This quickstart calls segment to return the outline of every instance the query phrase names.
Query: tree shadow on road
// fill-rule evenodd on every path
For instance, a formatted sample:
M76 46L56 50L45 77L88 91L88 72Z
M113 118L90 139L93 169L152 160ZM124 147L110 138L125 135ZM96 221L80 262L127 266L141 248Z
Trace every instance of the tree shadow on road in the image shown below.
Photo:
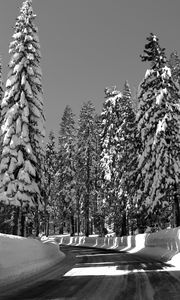
M94 300L111 300L115 299L119 300L123 299L130 300L138 299L173 300L179 300L180 290L180 272L171 270L171 266L165 263L146 260L135 255L124 252L118 252L114 250L83 248L79 249L76 247L62 247L61 250L67 255L63 263L65 268L63 275L58 269L53 276L42 276L33 284L26 287L22 287L22 291L15 291L12 296L12 290L0 295L0 300L30 300L34 299L39 300L44 299L48 300L69 299L85 300L89 299ZM71 265L69 261L73 255L77 260ZM66 270L68 262L70 267ZM60 270L62 269L62 264Z

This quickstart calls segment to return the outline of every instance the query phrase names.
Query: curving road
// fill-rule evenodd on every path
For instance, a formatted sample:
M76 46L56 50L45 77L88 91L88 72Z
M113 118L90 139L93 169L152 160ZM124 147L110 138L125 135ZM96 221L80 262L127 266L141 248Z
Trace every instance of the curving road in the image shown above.
M66 254L66 258L56 266L49 269L49 270L22 282L17 282L12 285L0 290L0 300L40 299L57 300L61 299L94 300L115 300L153 300L180 300L180 271L176 271L172 267L165 264L141 258L136 255L132 254L101 249L97 249L68 246L60 246L60 249Z

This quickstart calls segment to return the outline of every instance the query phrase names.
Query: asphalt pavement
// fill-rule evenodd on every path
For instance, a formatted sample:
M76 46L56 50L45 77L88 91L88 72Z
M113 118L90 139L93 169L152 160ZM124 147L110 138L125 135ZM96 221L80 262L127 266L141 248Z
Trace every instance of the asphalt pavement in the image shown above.
M47 271L13 284L0 288L0 300L16 300L39 299L58 300L62 299L85 300L136 300L180 300L180 271L176 271L170 266L163 263L140 257L136 255L123 252L118 252L111 250L86 248L84 247L60 246L60 250L66 254L65 259L55 266L52 267Z

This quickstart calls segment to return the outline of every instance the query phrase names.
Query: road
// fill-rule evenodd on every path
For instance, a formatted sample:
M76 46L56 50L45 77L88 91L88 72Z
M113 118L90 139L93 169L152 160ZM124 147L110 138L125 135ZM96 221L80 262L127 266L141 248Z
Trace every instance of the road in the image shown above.
M49 269L48 272L43 272L39 275L20 283L16 283L0 291L0 300L40 299L57 300L61 299L94 300L122 300L175 300L180 300L180 272L171 270L171 266L161 263L141 258L136 255L123 252L118 252L101 249L84 248L69 246L60 246L60 249L66 254L66 258L57 265Z

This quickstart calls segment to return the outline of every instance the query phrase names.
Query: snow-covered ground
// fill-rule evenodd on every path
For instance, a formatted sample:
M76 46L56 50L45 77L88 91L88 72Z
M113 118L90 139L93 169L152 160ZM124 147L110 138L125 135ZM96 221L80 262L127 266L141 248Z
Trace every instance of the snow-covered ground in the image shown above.
M180 227L172 229L167 229L154 233L150 233L138 234L133 236L115 237L103 237L105 238L95 236L89 237L67 237L57 236L56 241L62 244L92 247L112 249L123 251L136 254L150 258L156 260L168 263L180 269Z
M180 270L180 228L176 228L174 229L169 229L150 234L149 233L134 235L136 236L118 237L107 237L103 238L96 236L92 236L88 238L81 236L69 237L71 236L62 236L42 237L40 241L35 239L18 237L19 236L0 234L0 285L15 281L13 280L24 278L37 273L48 268L54 264L55 264L64 258L64 254L59 251L59 244L63 243L63 244L92 247L104 248L125 251L147 257L157 260L167 262Z
M59 251L59 246L57 242L52 238L39 240L11 235L0 234L0 286L6 282L12 282L17 279L24 278L27 276L31 275L46 269L55 264L64 258L64 254Z

